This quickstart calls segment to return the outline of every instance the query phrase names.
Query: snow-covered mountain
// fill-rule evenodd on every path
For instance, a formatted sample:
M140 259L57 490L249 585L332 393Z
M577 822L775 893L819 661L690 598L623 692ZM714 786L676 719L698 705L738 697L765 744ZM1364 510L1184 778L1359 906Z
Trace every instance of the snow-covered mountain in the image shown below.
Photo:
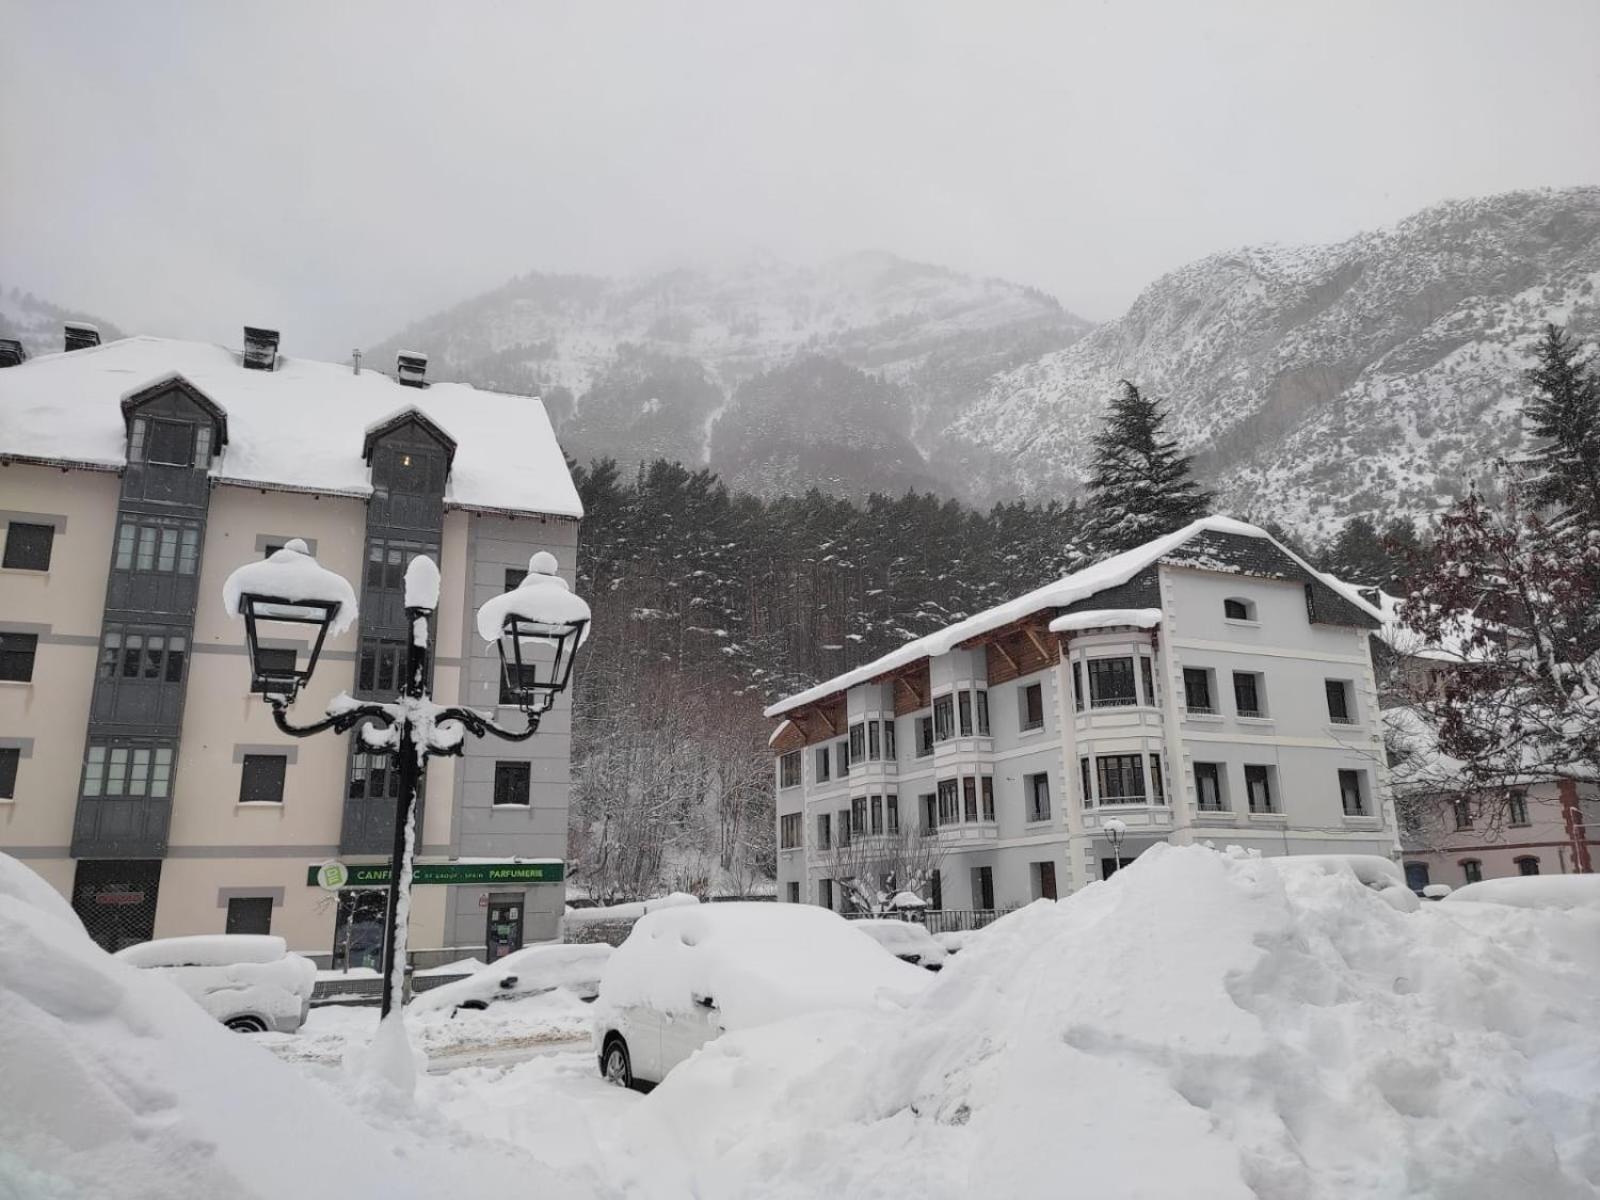
M714 269L681 269L634 280L531 274L417 323L371 352L382 363L400 347L430 353L430 375L545 395L567 451L580 458L608 455L627 465L658 456L711 465L736 485L767 494L815 485L843 493L939 486L926 460L950 422L983 395L992 376L1074 342L1091 327L1044 293L1002 280L978 278L880 253L861 253L808 269L761 256ZM840 364L872 376L868 379L834 371Z
M1600 187L1509 194L1433 206L1395 225L1326 247L1244 249L1210 256L1161 278L1142 293L1128 313L1068 347L998 376L948 432L949 447L970 446L1009 468L994 480L995 492L1057 493L1080 479L1101 410L1121 379L1131 379L1169 401L1173 427L1217 486L1225 511L1279 520L1309 536L1325 535L1352 515L1422 514L1443 507L1498 456L1516 452L1522 443L1519 412L1529 348L1548 320L1568 325L1587 342L1600 332Z
M70 321L92 323L100 329L103 340L108 341L124 336L117 327L99 318L57 306L19 289L0 286L0 338L19 339L30 357L63 351L63 323Z

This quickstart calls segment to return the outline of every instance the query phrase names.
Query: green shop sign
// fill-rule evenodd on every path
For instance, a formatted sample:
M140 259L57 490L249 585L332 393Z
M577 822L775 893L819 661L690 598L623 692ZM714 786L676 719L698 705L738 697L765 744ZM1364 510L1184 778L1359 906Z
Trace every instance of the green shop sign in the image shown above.
M557 883L564 880L564 862L542 862L538 863L469 863L417 864L413 871L413 884L422 885L518 884ZM340 886L344 888L366 888L388 886L392 869L389 864L347 864L346 877ZM324 867L314 866L307 869L307 885L319 886L319 873Z

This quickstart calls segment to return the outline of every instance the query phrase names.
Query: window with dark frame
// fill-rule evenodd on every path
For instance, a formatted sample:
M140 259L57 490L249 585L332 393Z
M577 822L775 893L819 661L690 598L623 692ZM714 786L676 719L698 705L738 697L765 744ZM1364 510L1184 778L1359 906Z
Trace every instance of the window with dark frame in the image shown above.
M896 727L893 719L883 721L883 756L885 761L893 762L897 760Z
M953 700L950 694L946 694L935 699L933 705L933 714L936 741L946 741L954 736L954 717Z
M287 756L282 754L247 754L243 756L239 803L265 803L282 804L284 800L287 760Z
M829 879L819 879L818 884L818 902L821 907L831 910L834 906L833 891L833 881Z
M830 849L832 845L832 819L830 813L823 813L818 815L816 819L817 827L817 848L822 849Z
M980 779L980 789L982 816L983 821L994 821L996 817L993 776L984 775Z
M1362 816L1367 814L1361 771L1351 769L1339 769L1338 775L1343 811L1346 816Z
M357 677L358 691L379 693L398 693L404 680L404 667L407 650L405 640L390 638L363 637L360 641ZM507 703L506 696L510 689L502 676L501 685L501 703Z
M1196 763L1194 767L1197 801L1199 811L1218 812L1226 811L1222 791L1219 764L1213 763Z
M856 797L851 800L850 819L850 827L852 836L865 836L867 829L867 797Z
M1325 680L1325 687L1329 719L1332 724L1354 724L1349 701L1348 683L1341 680Z
M1241 717L1259 717L1263 715L1260 693L1260 675L1250 672L1233 672L1233 681L1237 715Z
M1251 605L1247 601L1229 598L1224 601L1225 618L1229 620L1242 621L1248 621L1253 620Z
M143 516L119 521L114 562L114 569L145 573L192 575L198 570L200 522L187 519Z
M976 823L978 819L978 808L976 779L972 776L965 776L962 780L963 802L963 820L968 823Z
M120 741L91 742L86 749L81 795L88 797L144 797L165 798L170 794L173 759L173 747Z
M195 465L195 426L187 422L150 418L147 424L145 436L144 460L152 464L188 467Z
M1482 881L1482 865L1479 860L1470 859L1460 862L1465 882L1469 884Z
M1528 812L1526 793L1519 790L1512 790L1507 797L1507 809L1508 825L1515 827L1526 826L1530 824Z
M426 556L438 561L441 549L437 544L418 540L378 537L368 540L365 585L367 590L397 594L404 592L406 571L411 559L420 556Z
M801 821L803 814L796 813L784 815L780 818L780 849L788 850L800 848L802 837ZM798 884L791 884L791 900L798 901Z
M850 757L848 744L846 740L841 740L835 744L835 756L836 776L841 779L847 777L850 772Z
M398 772L391 769L388 756L380 753L361 752L352 755L347 791L349 799L372 801L381 800L397 800L399 792Z
M1150 775L1152 786L1152 793L1156 803L1165 803L1165 797L1164 778L1162 770L1161 755L1153 752L1150 756Z
M16 747L0 748L0 799L14 799L21 755L20 748Z
M785 789L799 786L801 779L801 771L800 752L796 750L783 754L780 759L780 787Z
M923 832L925 836L937 832L939 822L937 796L933 794L920 794L919 799L923 817Z
M838 847L843 848L848 847L851 843L850 809L837 810L834 828Z
M1083 692L1081 662L1073 661L1071 668L1074 703L1075 711L1082 711L1084 707L1084 697Z
M228 897L225 927L225 932L231 935L246 934L265 935L270 934L272 903L271 897L236 897Z
M1183 677L1186 709L1191 713L1212 714L1216 712L1211 693L1209 670L1204 668L1183 668Z
M1270 768L1266 765L1246 764L1244 769L1248 808L1251 813L1274 813L1275 809L1270 777Z
M504 591L509 593L519 587L527 576L527 570L523 568L506 568L504 572Z
M1115 658L1092 658L1087 660L1086 667L1091 708L1132 706L1137 703L1134 667L1134 660L1130 657Z
M1454 824L1456 830L1463 830L1473 828L1473 817L1471 801L1465 800L1456 800L1453 805Z
M917 739L916 748L916 757L923 758L932 755L934 751L934 733L933 720L931 716L916 718Z
M1540 860L1532 855L1515 859L1520 876L1536 876L1540 874Z
M882 759L881 724L877 719L867 722L868 740L868 749L867 756L869 760L877 761Z
M881 795L873 795L870 799L870 830L873 835L880 835L884 832L883 817L883 799Z
M959 797L959 785L955 779L939 780L937 785L938 808L937 823L939 827L960 824Z
M957 708L959 735L964 738L973 736L974 731L971 692L967 690L963 690L958 693L957 702Z
M1042 685L1037 683L1022 686L1019 691L1021 726L1024 731L1043 728L1044 723L1044 711L1042 697Z
M787 902L797 904L800 902L800 883L797 881L789 881L786 885L786 894Z
M974 692L974 702L976 717L976 727L978 736L986 737L991 735L990 717L988 703L988 694L986 690L979 689Z
M1050 799L1049 774L1042 772L1025 776L1024 781L1028 809L1027 820L1031 822L1045 821L1050 819Z
M0 680L15 682L32 682L38 639L37 634L0 632Z
M850 762L866 762L866 739L865 726L862 722L849 726L848 737Z
M45 571L49 569L52 553L55 528L51 525L12 521L7 526L5 549L0 565L7 569Z
M1142 756L1135 754L1103 755L1096 757L1096 771L1099 801L1102 806L1111 805L1143 803L1146 798Z
M1148 655L1140 655L1141 682L1143 692L1142 703L1147 706L1156 706L1158 702L1155 692L1152 661Z
M527 807L531 806L531 763L524 761L496 761L495 768L493 799L493 806L506 806Z
M815 778L818 783L830 781L830 755L828 747L824 746L816 749L815 754Z
M884 797L885 809L885 827L887 834L896 835L900 832L898 805L898 795L890 793Z
M1080 758L1080 780L1082 803L1083 807L1088 808L1093 806L1093 796L1091 782L1092 777L1090 761L1086 755Z
M1057 892L1056 873L1054 861L1046 860L1034 864L1034 871L1036 882L1036 898L1054 900L1058 898Z

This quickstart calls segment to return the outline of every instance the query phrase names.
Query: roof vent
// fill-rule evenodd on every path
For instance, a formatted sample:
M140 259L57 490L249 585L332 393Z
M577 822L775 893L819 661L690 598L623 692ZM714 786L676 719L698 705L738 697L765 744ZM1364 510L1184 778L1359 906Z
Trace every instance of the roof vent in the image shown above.
M20 341L13 339L0 339L0 368L10 367L22 364L27 358L26 352Z
M410 351L400 351L397 356L397 380L403 385L415 387L427 387L425 379L428 358L426 354Z
M97 346L101 344L100 330L94 325L80 322L66 322L64 326L64 351L68 352Z
M243 366L247 368L272 371L275 367L280 336L278 331L269 329L245 326L244 331L244 347L242 359Z

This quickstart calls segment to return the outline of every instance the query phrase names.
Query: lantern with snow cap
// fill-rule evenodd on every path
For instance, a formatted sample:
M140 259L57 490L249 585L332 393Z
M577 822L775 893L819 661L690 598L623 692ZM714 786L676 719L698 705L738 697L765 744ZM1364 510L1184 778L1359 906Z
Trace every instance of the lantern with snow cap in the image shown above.
M342 634L357 617L357 603L352 587L344 578L320 566L311 554L305 541L295 538L263 560L247 564L231 573L224 585L224 604L230 616L243 616L254 692L293 700L301 686L309 680L328 636ZM282 627L289 645L263 645L263 626L270 632L273 626Z
M588 636L590 613L587 603L571 592L569 585L558 576L555 556L542 550L530 557L528 573L516 588L487 600L477 613L478 632L485 642L496 642L502 666L505 692L522 711L533 714L546 712L568 685L577 650Z

